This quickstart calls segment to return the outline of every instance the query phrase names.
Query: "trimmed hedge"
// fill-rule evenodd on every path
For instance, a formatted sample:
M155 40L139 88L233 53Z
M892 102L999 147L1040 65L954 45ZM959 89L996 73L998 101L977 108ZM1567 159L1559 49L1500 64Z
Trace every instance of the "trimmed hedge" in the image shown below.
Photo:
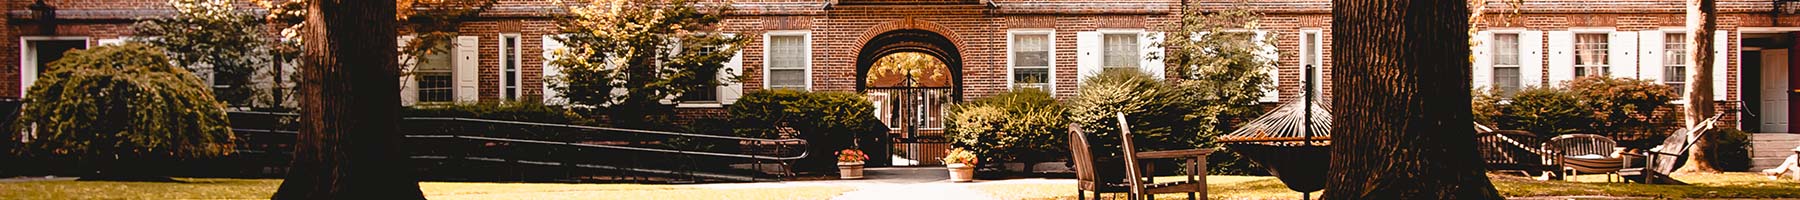
M811 92L791 90L763 90L748 93L727 109L736 135L748 137L769 138L781 137L780 131L783 126L798 132L794 137L807 140L809 155L832 155L835 151L854 146L854 138L885 133L889 130L875 117L873 104L860 94L844 92ZM835 159L830 156L813 156L799 163L801 171L822 171L835 169Z
M559 106L548 105L535 101L515 101L511 102L488 102L469 104L426 105L403 108L400 116L407 117L451 117L474 118L500 120L551 123L593 125L595 121L582 117L575 112Z
M950 106L945 117L946 136L954 146L968 149L980 157L986 163L998 163L1008 161L1042 161L1058 159L1067 154L1067 126L1066 109L1050 94L1041 90L1029 89L1021 89L999 94L994 96Z

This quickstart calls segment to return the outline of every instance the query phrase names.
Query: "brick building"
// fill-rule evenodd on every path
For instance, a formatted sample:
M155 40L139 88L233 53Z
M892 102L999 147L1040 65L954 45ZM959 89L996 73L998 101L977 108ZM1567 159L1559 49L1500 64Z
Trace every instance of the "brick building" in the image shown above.
M1234 0L1125 0L1121 1L925 0L886 1L880 0L741 0L722 25L723 32L753 39L728 66L743 75L741 82L671 101L689 115L717 115L745 91L779 88L864 92L881 105L883 117L897 128L916 115L934 125L937 104L987 96L1013 88L1041 88L1061 97L1074 96L1080 77L1108 67L1134 67L1160 74L1163 62L1142 57L1162 50L1150 47L1182 8L1224 9L1241 5L1266 14L1257 35L1277 37L1278 75L1279 90L1268 93L1265 102L1298 100L1303 66L1318 65L1318 73L1330 73L1331 9L1328 0L1282 0L1241 3ZM1603 75L1649 79L1682 85L1680 56L1684 0L1526 0L1513 16L1509 6L1491 7L1479 32L1473 83L1480 87L1498 87L1508 91L1527 86L1553 84L1581 75ZM562 46L552 38L557 30L548 15L563 9L548 0L501 0L477 21L463 24L452 54L425 56L422 60L448 61L416 66L423 73L406 81L406 103L488 101L534 99L555 93L544 89L543 78L556 72L543 66L546 50ZM1800 30L1800 17L1792 16L1796 4L1778 0L1721 0L1715 88L1720 105L1744 107L1757 116L1743 116L1743 129L1764 132L1791 132L1789 109L1800 109L1787 100L1791 80L1800 74L1790 60L1800 55L1789 53ZM163 0L44 0L56 15L47 18L33 0L9 0L0 7L8 12L0 34L19 42L0 43L0 59L8 69L0 71L2 94L17 97L34 79L40 65L59 56L45 53L111 43L133 36L128 24L136 19L171 14ZM941 71L908 84L877 66L885 57L901 54L925 55L943 66ZM1320 88L1328 88L1332 81L1320 76Z

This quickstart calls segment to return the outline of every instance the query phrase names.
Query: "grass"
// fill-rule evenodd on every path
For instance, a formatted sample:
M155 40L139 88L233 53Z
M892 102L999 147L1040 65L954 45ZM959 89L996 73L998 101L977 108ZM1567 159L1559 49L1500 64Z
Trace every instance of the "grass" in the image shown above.
M1525 178L1505 176L1489 176L1502 195L1510 197L1577 196L1639 197L1656 198L1800 198L1800 182L1770 180L1765 177L1751 173L1724 173L1720 174L1676 174L1676 178L1690 183L1690 185L1658 185L1615 183L1606 183L1603 175L1585 175L1576 177L1574 181L1541 181ZM1209 199L1299 199L1299 194L1289 190L1278 180L1271 177L1210 176L1208 180ZM1068 184L1016 184L1012 185L982 185L974 188L1003 199L1020 199L1035 200L1075 198L1074 187ZM1185 195L1162 195L1157 199L1185 199Z
M854 189L849 187L823 186L807 186L776 189L713 189L676 185L516 183L422 182L419 186L429 199L674 199L826 199ZM267 199L277 188L282 180L273 179L176 178L186 183L79 181L40 181L0 183L0 199Z

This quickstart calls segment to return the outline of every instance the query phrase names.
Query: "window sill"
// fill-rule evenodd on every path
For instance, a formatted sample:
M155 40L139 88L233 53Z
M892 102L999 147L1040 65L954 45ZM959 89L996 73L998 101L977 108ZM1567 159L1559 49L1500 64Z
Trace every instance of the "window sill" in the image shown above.
M675 105L676 108L723 108L723 104L716 102L680 102Z

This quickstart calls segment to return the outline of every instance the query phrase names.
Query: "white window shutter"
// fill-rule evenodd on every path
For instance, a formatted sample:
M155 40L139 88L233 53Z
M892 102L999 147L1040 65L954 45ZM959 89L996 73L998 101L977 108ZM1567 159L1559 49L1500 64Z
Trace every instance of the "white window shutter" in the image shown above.
M1549 46L1548 55L1548 86L1559 87L1565 82L1573 79L1574 52L1574 33L1567 31L1550 31L1547 36L1547 42Z
M561 68L553 63L557 58L556 51L565 48L561 41L557 39L560 36L552 35L544 35L542 38L542 57L543 59L541 73L543 83L542 96L543 103L549 105L562 105L567 103L567 99L560 96L560 93L551 86L560 83L560 76Z
M1478 44L1473 47L1472 52L1474 59L1472 66L1471 76L1472 80L1472 87L1476 89L1486 90L1493 84L1493 53L1492 49L1494 41L1494 36L1492 32L1484 31L1480 31L1477 36Z
M1140 69L1153 77L1160 79L1165 77L1166 68L1164 62L1166 57L1165 50L1161 44L1164 40L1164 33L1160 32L1147 32L1140 34L1139 41L1141 52L1140 58L1143 58L1140 64Z
M1543 31L1524 31L1519 34L1520 66L1520 81L1522 87L1529 87L1541 85L1543 78L1543 72L1544 66L1543 60L1544 56L1543 45Z
M1713 58L1712 77L1713 97L1715 101L1727 101L1727 71L1728 64L1727 53L1730 45L1728 31L1723 30L1719 30L1714 33Z
M1102 51L1104 51L1102 41L1103 43L1102 33L1090 31L1088 32L1077 32L1077 59L1078 77L1077 82L1085 81L1087 77L1100 74L1102 70L1103 58Z
M1638 56L1639 74L1638 79L1653 80L1660 84L1664 80L1663 49L1665 43L1665 36L1663 32L1659 30L1638 31Z
M455 42L453 54L454 60L453 78L455 79L453 94L456 102L476 102L479 97L479 78L478 74L479 70L479 53L478 36L458 36Z
M415 105L418 101L418 84L411 74L417 62L416 60L410 60L412 56L401 53L398 60L406 63L399 63L403 76L400 77L401 89L401 106L410 106ZM413 36L401 36L397 38L397 47L396 51L404 52L405 48L413 38Z
M736 77L743 74L743 68L742 59L743 55L742 51L737 51L724 65L723 70L720 70L718 77L725 82L717 88L718 95L717 95L719 103L727 105L733 104L743 95L743 85L742 81L736 80L728 80L732 77Z
M1609 33L1608 60L1610 76L1622 78L1634 78L1638 77L1638 69L1636 53L1637 52L1638 36L1636 32L1615 32Z

